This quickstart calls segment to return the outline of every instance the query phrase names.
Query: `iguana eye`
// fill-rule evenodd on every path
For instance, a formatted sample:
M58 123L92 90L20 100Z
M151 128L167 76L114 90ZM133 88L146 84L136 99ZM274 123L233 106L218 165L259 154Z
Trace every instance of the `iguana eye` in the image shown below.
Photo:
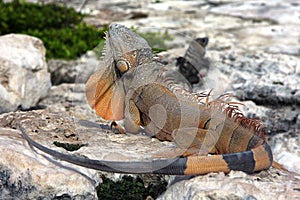
M132 53L132 57L135 58L137 57L137 51L133 51Z
M122 60L118 61L117 60L116 66L121 73L125 73L128 69L129 71L130 66L129 65L126 61Z

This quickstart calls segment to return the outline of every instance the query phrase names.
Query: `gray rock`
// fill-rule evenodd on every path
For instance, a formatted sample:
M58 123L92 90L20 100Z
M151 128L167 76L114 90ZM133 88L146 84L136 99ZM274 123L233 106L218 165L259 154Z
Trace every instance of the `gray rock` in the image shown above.
M25 140L20 136L20 132L12 129L17 127L17 123L22 123L29 135L38 142L50 148L64 153L83 156L94 159L125 161L152 159L174 147L171 142L163 142L141 135L127 135L115 134L110 130L108 125L95 123L83 120L78 120L68 116L68 112L60 113L52 113L40 110L40 111L21 112L9 113L0 115L0 149L2 153L0 160L0 187L5 198L9 197L14 198L27 199L63 197L74 199L95 199L95 187L100 181L99 175L97 171L80 167L66 162L60 161L44 153L29 146ZM273 168L253 175L248 175L242 172L230 172L228 176L221 173L214 173L202 176L198 176L190 180L183 180L172 185L159 199L201 199L225 197L229 199L242 199L246 197L256 199L274 199L275 196L284 199L288 197L294 198L300 195L299 190L300 179L298 174L280 171ZM69 152L53 145L54 141L73 144L82 144L85 146L74 152Z
M299 41L298 25L300 22L296 25L295 24L273 25L250 27L242 28L236 31L232 31L236 36L236 41L238 41L238 45L242 48L246 49L251 51L262 50L266 52L278 54L279 53L288 54L298 56L300 55L300 43L294 41ZM244 36L247 35L247 37Z
M274 156L274 159L280 163L287 169L291 171L295 172L299 174L300 172L300 130L293 132L288 132L280 134L278 134L270 138L270 142Z
M77 60L69 61L52 59L48 61L48 67L49 71L51 74L51 81L53 85L58 85L64 83L85 83L89 77L99 66L99 61L96 57L95 53L91 51L90 51Z
M278 55L275 57L271 55L263 53L247 54L245 56L229 53L223 57L223 62L230 65L229 67L236 71L232 77L233 82L232 84L232 88L236 95L242 100L252 100L259 104L268 105L278 105L282 106L287 105L300 105L299 87L300 83L300 75L296 71L299 66L300 59L296 57L291 57L284 55Z
M225 175L221 173L217 174L210 174L202 176L198 176L190 180L179 182L169 187L165 193L158 198L159 200L178 199L187 199L191 200L202 199L204 200L209 199L227 199L231 200L242 199L262 199L266 200L279 199L296 199L300 196L299 187L300 181L299 176L288 173L284 173L274 169L270 169L269 172L262 172L258 174L248 175L242 172L233 171L228 174L230 175Z
M39 103L39 105L47 107L47 106L57 104L62 104L69 103L68 107L75 106L73 105L85 104L87 103L85 93L85 84L81 83L77 83L69 84L64 83L56 86L52 86L46 98L42 99Z
M204 83L202 87L198 86L195 90L200 91L213 89L213 98L223 93L230 92L240 100L247 106L240 107L248 117L262 119L270 136L270 140L275 160L282 164L291 171L299 172L300 113L299 108L300 91L299 84L300 69L299 54L299 3L292 0L260 1L220 0L196 1L172 1L168 0L157 3L150 0L142 1L106 0L102 1L90 0L82 11L92 15L84 20L101 26L112 21L119 21L128 26L140 27L148 31L163 31L169 28L169 33L174 34L174 40L167 43L170 47L183 48L169 51L175 53L169 57L171 61L175 57L182 56L192 38L201 37L209 37L210 41L206 55L212 62L210 70L203 79ZM74 127L70 126L74 121L66 121L66 115L74 118L87 119L99 122L98 118L85 102L84 86L80 84L62 84L52 88L47 97L43 99L40 105L47 106L47 111L29 112L25 114L15 113L6 114L5 121L1 118L0 127L15 127L15 123L32 115L31 124L27 124L27 130L40 142L52 148L64 151L52 145L51 138L57 138L71 142L78 141L91 144L77 153L96 159L100 157L105 158L124 159L124 149L136 159L141 159L141 154L146 154L153 150L152 144L157 149L170 145L157 143L147 137L115 135L106 132L99 134L99 126L89 122L85 122L86 129L79 124L75 125L76 129L84 130L73 136ZM238 172L232 172L227 176L220 174L211 174L173 184L160 199L214 199L218 198L237 199L295 199L299 197L299 175L290 174L272 169L258 174L248 175ZM55 66L51 72L55 75L57 83L67 82L72 83L84 82L76 78L82 72L77 66L89 66L80 59L69 63ZM11 188L16 182L10 181L9 177L15 177L26 172L10 173L16 168L6 167L1 172L0 178ZM35 181L21 179L22 187L31 192L37 186ZM129 19L135 11L148 14L148 18L136 19ZM46 165L41 165L30 172L38 176ZM79 8L83 1L67 1L68 5ZM47 134L38 134L29 130L46 130ZM18 148L27 153L32 149L22 146ZM1 135L0 139L11 142L8 137ZM33 153L36 162L43 158ZM7 157L3 156L0 161L6 163ZM23 140L14 138L19 145ZM60 192L61 197L71 194ZM36 191L42 191L46 188L40 187ZM97 180L92 172L90 177ZM52 115L56 112L63 115ZM8 193L17 192L11 189ZM17 158L23 157L15 153ZM64 177L64 181L68 182L68 178ZM54 193L59 189L55 186ZM3 149L8 146L5 142ZM45 178L43 172L41 177Z
M240 24L229 32L235 36L235 47L243 48L249 51L264 50L262 51L273 53L282 53L296 55L300 54L300 43L294 41L299 41L299 33L298 28L300 21L299 15L300 11L300 7L299 4L292 0L289 1L246 1L222 2L225 4L217 4L209 9L209 13L227 16L233 16L236 18L241 18L245 21L252 21L252 26L244 26Z
M205 89L214 88L213 93L216 97L221 94L230 93L241 101L251 101L260 106L264 106L266 108L257 108L257 106L253 106L245 112L247 116L261 119L264 123L269 133L274 134L287 131L294 132L298 129L296 124L300 109L300 87L299 89L300 82L299 65L300 61L298 57L281 54L274 55L258 51L254 54L240 50L223 50L222 54L218 51L207 51L208 57L215 61L211 66L212 70L208 72L207 77L204 77L204 87L197 89L201 91Z
M219 5L211 9L210 11L215 13L236 16L236 17L249 18L255 20L264 20L268 19L274 23L287 24L299 24L300 21L299 16L300 7L298 2L297 4L294 0L286 0L284 1L234 1ZM290 12L285 12L288 10Z
M83 175L85 173L92 177L94 172L84 169L81 173L80 170L60 165L48 157L34 151L28 145L16 130L0 127L0 148L1 152L0 165L0 199L51 199L64 197L70 199L96 199L95 187L95 183Z
M149 160L174 146L174 144L167 142L162 142L143 135L128 135L114 134L109 125L94 123L90 121L75 119L66 112L53 113L43 110L38 111L5 113L0 116L0 148L1 152L0 165L0 199L4 198L35 199L51 199L65 196L71 199L96 199L96 191L95 187L100 183L100 177L97 171L70 164L56 159L42 152L32 148L28 144L21 136L19 131L15 130L18 123L22 123L31 137L38 142L55 150L66 153L71 153L52 144L55 141L72 144L82 144L85 146L71 154L84 156L93 159L97 159L121 161L140 160L145 159Z
M12 111L16 110L17 108L26 109L36 106L37 103L41 98L46 96L51 86L50 75L47 71L47 65L45 59L45 48L40 40L34 37L18 34L8 34L0 37L0 109L0 113Z
M74 83L72 84L62 84L55 86L51 87L47 97L41 100L38 105L41 108L46 108L48 112L55 113L62 113L68 111L70 115L76 118L94 121L99 121L100 118L96 116L95 112L88 104L86 99L85 88L85 84L79 83Z

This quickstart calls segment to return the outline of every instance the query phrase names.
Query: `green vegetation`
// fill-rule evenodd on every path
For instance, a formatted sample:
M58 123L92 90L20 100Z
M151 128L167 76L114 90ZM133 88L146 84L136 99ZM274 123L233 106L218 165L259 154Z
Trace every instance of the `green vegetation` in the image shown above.
M102 176L103 183L102 183L96 187L97 191L98 199L112 199L110 200L118 199L122 199L141 200L145 199L149 196L150 196L154 199L155 199L162 193L166 190L167 183L163 180L161 180L160 184L155 185L151 185L151 184L147 187L146 188L142 179L138 177L134 178L130 176L123 176L121 180L115 182L109 179L104 176Z
M87 146L84 144L77 144L61 143L56 141L52 143L54 144L54 145L58 147L61 147L68 151L75 151L79 149L84 146Z
M169 41L173 40L172 36L170 35L169 34L167 30L164 32L163 33L159 32L152 32L150 31L143 33L138 30L138 28L134 28L132 27L130 28L142 37L147 41L149 45L152 49L154 53L158 53L162 51L166 51L167 50L167 46L165 43L166 40L170 40Z
M100 55L104 45L104 37L107 26L102 29L97 29L93 26L83 22L84 15L76 12L73 8L69 8L56 4L46 4L44 5L31 3L27 3L22 0L14 0L10 3L4 3L3 0L0 0L0 35L12 33L19 33L31 35L40 38L43 42L47 50L46 55L47 59L54 58L67 59L75 59L77 58L88 50L94 49L98 55ZM135 28L131 28L147 40L149 44L153 49L154 53L157 53L168 49L164 41L173 39L167 32L151 32L141 33Z
M154 54L167 50L167 46L165 43L166 40L170 40L169 41L173 40L173 37L166 31L162 33L160 32L153 32L149 31L144 33L139 31L138 28L131 27L131 30L135 32L145 39L148 43L149 45L152 49ZM95 51L97 56L100 57L103 49L104 47L105 41L103 40L101 40L99 44L94 50ZM103 28L106 30L109 28L107 27Z
M69 8L55 4L45 4L45 5L29 3L19 0L15 0L10 3L4 3L0 0L0 35L12 33L22 33L38 37L43 41L47 50L46 57L48 58L75 59L88 50L92 49L99 44L99 42L104 36L105 29L101 29L99 30L92 26L82 22L84 15L76 12L73 8Z

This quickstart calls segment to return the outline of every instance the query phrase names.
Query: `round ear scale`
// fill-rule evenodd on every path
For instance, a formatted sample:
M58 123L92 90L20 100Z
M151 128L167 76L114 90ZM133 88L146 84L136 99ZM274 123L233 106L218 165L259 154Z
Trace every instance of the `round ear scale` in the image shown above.
M122 60L118 61L117 60L116 66L121 73L125 73L128 69L129 71L129 65L126 61Z

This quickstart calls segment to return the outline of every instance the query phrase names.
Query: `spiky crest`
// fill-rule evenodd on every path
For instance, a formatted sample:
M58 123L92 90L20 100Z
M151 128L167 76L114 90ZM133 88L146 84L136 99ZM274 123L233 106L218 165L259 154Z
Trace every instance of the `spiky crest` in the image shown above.
M256 135L262 138L265 138L266 134L265 130L260 120L247 118L239 109L239 105L244 105L243 103L230 101L228 100L233 96L227 93L220 95L216 100L208 101L211 96L212 90L208 91L209 92L204 91L196 93L193 93L187 90L180 85L176 84L172 78L168 77L167 79L163 77L164 70L160 75L162 83L178 96L185 98L190 101L195 102L201 105L204 105L208 107L216 107L222 111L222 112L226 113L227 117L231 118L242 126L248 129L252 129Z
M209 106L212 107L216 107L224 112L230 118L237 122L242 126L248 129L252 129L256 135L257 135L262 138L265 138L266 134L265 130L260 120L256 119L252 119L245 117L245 115L239 110L239 106L237 105L243 105L242 103L229 101L228 98L232 95L225 94L214 100L210 102L209 101Z

